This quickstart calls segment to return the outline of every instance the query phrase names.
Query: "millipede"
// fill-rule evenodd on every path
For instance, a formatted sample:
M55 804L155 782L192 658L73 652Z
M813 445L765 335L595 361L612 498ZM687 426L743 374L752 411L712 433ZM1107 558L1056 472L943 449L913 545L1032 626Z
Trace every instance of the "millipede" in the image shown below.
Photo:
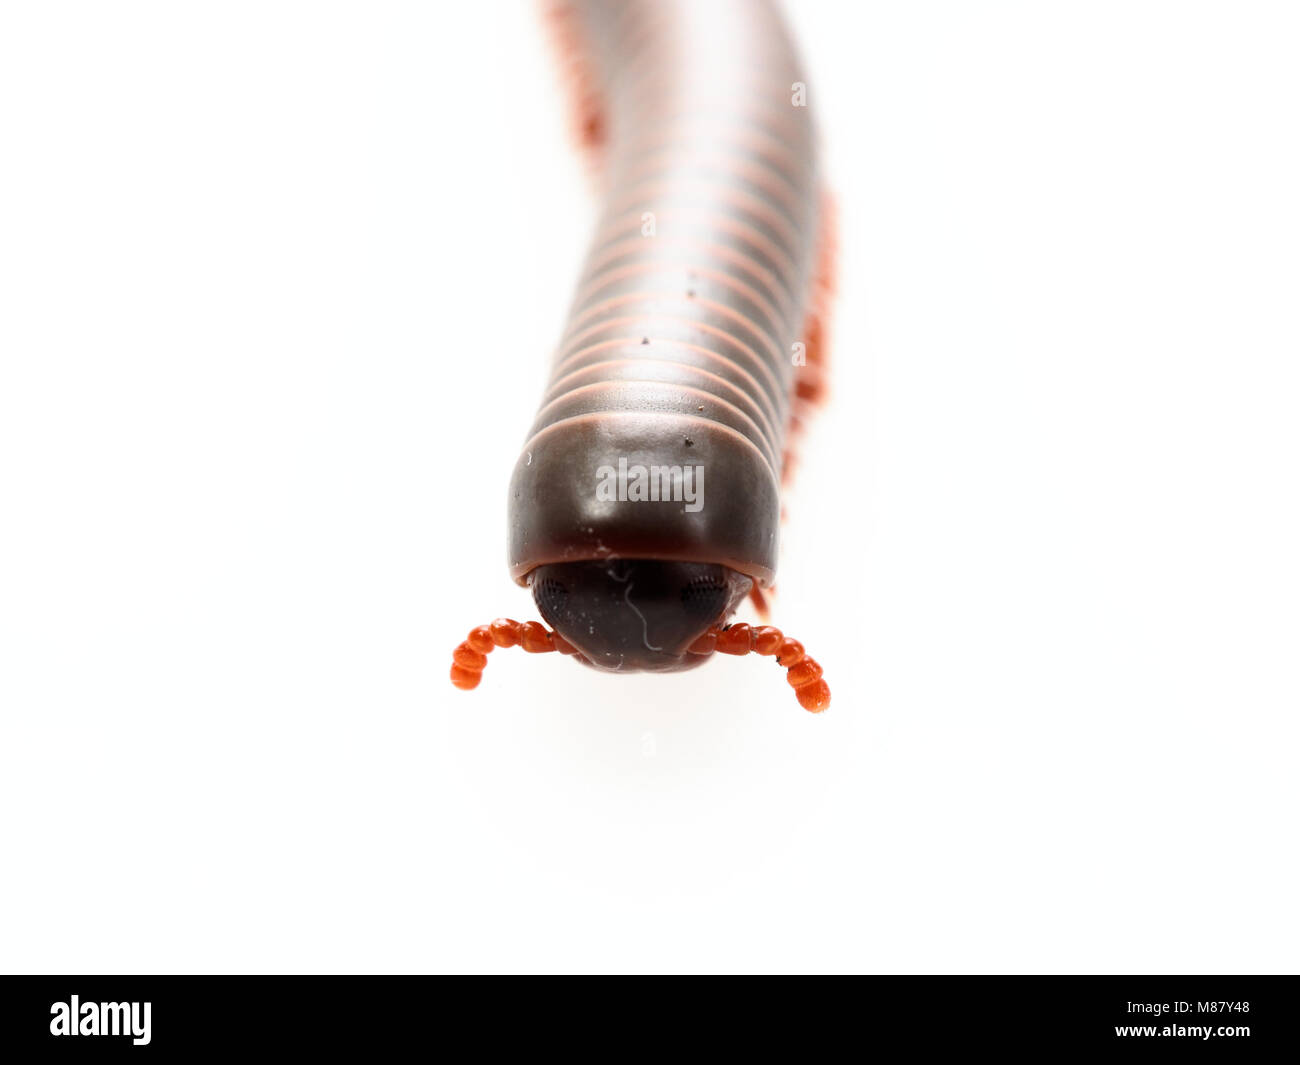
M567 0L544 5L570 85L577 138L590 156L600 204L599 218L542 402L514 469L509 488L508 562L511 579L530 590L544 623L503 618L474 628L453 653L452 684L474 689L493 649L518 646L530 653L556 652L608 672L670 672L696 667L717 653L774 657L805 710L822 712L831 696L820 666L797 641L773 626L728 622L747 598L766 621L776 571L782 488L794 466L792 443L826 392L826 328L834 259L830 198L823 189L804 73L782 18L768 0Z

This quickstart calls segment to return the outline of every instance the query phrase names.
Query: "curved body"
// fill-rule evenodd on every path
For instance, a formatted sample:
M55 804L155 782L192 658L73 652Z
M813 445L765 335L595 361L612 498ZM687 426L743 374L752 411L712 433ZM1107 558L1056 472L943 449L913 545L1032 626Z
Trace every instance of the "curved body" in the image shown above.
M765 587L775 579L780 514L780 486L798 374L818 368L798 365L813 302L822 208L813 130L799 93L805 78L782 22L766 0L633 0L617 3L570 3L561 13L586 86L600 102L586 122L599 157L600 217L545 394L514 471L509 498L509 565L512 578L525 585L541 566L618 559L715 564Z

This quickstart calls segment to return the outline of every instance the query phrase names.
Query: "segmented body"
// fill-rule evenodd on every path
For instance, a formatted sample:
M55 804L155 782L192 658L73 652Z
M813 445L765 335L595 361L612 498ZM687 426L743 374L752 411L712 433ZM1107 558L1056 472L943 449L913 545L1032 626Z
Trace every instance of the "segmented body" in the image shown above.
M556 17L574 58L582 128L598 157L600 217L543 400L520 455L510 490L510 574L522 584L537 565L609 554L721 563L767 587L775 577L782 477L792 420L820 394L826 215L804 73L780 18L765 0L635 0L614 4L587 1L558 6ZM708 503L696 513L670 507L612 507L594 495L593 471L622 457L632 465L704 468Z
M596 668L619 672L680 670L700 664L715 652L771 656L783 667L802 707L819 713L831 699L820 665L776 627L725 623L747 594L760 603L775 578L783 478L791 468L791 437L824 389L825 316L833 258L828 202L822 191L805 75L783 24L768 0L567 0L549 9L571 77L579 137L594 157L600 216L541 404L517 461L510 486L508 551L511 577L531 587L540 613L555 627L503 619L473 629L453 654L452 683L474 689L494 647L519 646L532 653L558 651ZM637 471L639 491L622 483L630 471Z

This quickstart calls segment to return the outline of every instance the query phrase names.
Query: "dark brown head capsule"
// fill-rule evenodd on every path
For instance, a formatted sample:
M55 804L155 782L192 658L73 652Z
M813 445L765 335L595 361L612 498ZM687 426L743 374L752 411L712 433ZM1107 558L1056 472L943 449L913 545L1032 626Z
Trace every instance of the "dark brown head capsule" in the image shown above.
M535 602L544 620L576 650L585 664L613 672L667 672L691 668L702 663L705 657L688 651L710 628L720 625L749 593L752 580L717 564L619 558L610 560L548 564L536 568L528 578Z

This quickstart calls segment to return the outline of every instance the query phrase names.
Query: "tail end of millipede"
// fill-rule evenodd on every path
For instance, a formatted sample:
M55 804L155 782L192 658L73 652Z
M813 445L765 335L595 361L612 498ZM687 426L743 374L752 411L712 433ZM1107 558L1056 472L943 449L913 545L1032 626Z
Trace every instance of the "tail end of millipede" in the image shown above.
M829 708L831 697L829 686L823 678L823 668L808 655L800 642L787 636L773 626L751 626L743 622L709 629L690 649L691 653L706 655L717 652L741 656L753 653L774 658L778 664L787 670L787 681L794 690L797 700L804 709L812 713L820 713Z
M603 96L592 65L591 54L576 7L568 0L542 0L540 7L569 105L571 136L592 167L597 168L606 137L606 117Z

